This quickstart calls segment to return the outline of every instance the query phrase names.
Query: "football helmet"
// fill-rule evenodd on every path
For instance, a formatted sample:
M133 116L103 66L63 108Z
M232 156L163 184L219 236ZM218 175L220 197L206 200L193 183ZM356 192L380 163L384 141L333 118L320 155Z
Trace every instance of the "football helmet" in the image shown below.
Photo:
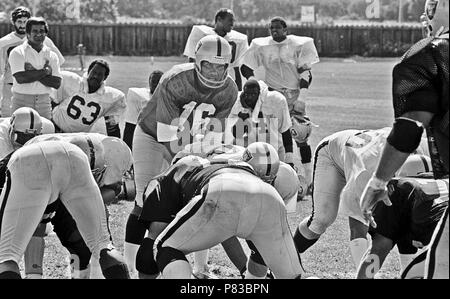
M282 198L286 205L292 200L297 201L297 195L300 188L300 182L294 169L290 166L284 162L280 162L279 169L273 185L278 192Z
M121 182L124 175L131 167L133 162L132 154L127 144L120 139L115 137L107 137L102 139L102 143L104 148L105 154L105 162L107 166L103 178L102 184L106 185L110 185L116 183Z
M227 41L223 38L217 35L207 35L199 40L196 46L195 53L195 68L198 78L202 84L210 88L218 88L224 85L226 81L228 74L228 68L231 60L232 54L231 47ZM202 62L206 61L213 64L224 65L225 67L223 72L218 79L216 78L209 78L202 70Z
M38 112L32 108L26 107L22 107L13 112L10 121L9 134L12 144L16 146L22 146L29 140L36 136L41 134L42 127L42 123L41 118Z
M264 181L268 183L272 183L276 177L279 169L280 162L279 157L277 152L273 146L267 143L263 142L256 142L247 146L245 150L242 155L242 161L247 163L252 166L257 175Z
M292 117L291 119L292 123L291 132L292 138L298 143L302 143L306 142L311 134L314 124L311 122L307 116L303 116L305 117Z
M44 117L41 117L42 127L41 134L54 134L55 132L55 127L52 121L49 120Z
M397 173L397 176L402 177L414 177L419 175L419 174L432 171L432 167L431 158L427 156L423 155L412 154L414 155L410 155L402 166Z
M426 0L425 5L424 13L421 17L421 21L427 32L426 36L427 35L437 36L445 30L449 28L449 0Z
M104 147L100 141L96 138L91 138L87 135L75 135L70 141L71 143L76 145L83 150L83 152L87 155L91 170L92 173L96 182L100 185L107 167L105 159L105 152Z

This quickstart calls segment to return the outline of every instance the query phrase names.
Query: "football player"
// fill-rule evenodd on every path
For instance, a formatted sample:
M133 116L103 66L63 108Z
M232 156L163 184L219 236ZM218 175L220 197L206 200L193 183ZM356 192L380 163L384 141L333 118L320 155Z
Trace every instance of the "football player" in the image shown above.
M21 147L29 140L40 134L47 134L54 133L54 127L51 121L39 116L38 112L31 108L27 107L21 107L14 112L11 117L4 118L0 118L0 159L2 159L17 149Z
M155 70L150 74L149 79L149 88L129 88L128 93L126 99L127 103L126 105L124 134L123 139L132 150L132 145L134 132L137 122L139 113L146 103L151 100L151 98L163 74L160 70Z
M121 192L122 180L125 173L131 168L132 162L132 155L130 150L126 144L121 140L115 137L111 137L95 133L69 133L67 134L52 134L39 136L32 139L25 144L26 145L50 141L62 141L71 143L81 147L84 151L97 149L103 147L103 153L100 151L96 152L94 161L91 161L91 168L97 179L97 184L100 189L103 201L106 204L110 203ZM72 265L72 278L88 278L95 273L90 273L91 268L89 262L91 257L91 253L85 242L82 238L78 230L74 220L64 205L60 204L54 204L52 217L43 221L33 235L32 242L28 246L25 252L25 272L28 278L42 278L42 265L44 254L44 240L45 224L49 221L53 224L55 232L62 244L77 259L71 259Z
M26 40L25 24L31 16L31 12L27 7L20 6L11 11L11 22L14 28L14 31L0 38L0 90L1 108L1 117L7 117L11 116L11 100L12 94L11 90L13 82L10 66L8 60L9 55L12 49L21 44ZM54 44L52 40L47 36L44 41L44 44L57 54L59 61L59 65L63 64L65 60L59 50Z
M248 47L248 36L234 30L233 29L235 18L233 11L225 8L221 8L216 12L214 20L215 20L214 29L206 25L194 25L188 38L183 55L187 56L189 58L189 62L195 62L195 47L200 39L207 35L218 35L226 39L232 48L232 55L230 63L229 72L230 75L235 81L240 91L242 88L242 79L240 69L242 62L242 58Z
M392 179L388 185L388 195L392 205L388 206L381 204L374 209L373 217L377 224L376 227L370 227L369 232L372 237L372 241L359 266L357 278L362 279L374 278L377 273L381 268L386 257L394 246L397 245L401 260L402 272L401 278L424 278L425 268L425 259L428 249L428 245L432 237L435 228L448 206L448 180L434 180L431 173L419 177L397 178ZM421 159L419 155L411 155L408 159L415 157ZM409 162L405 162L404 167Z
M309 87L312 81L311 69L312 65L319 62L318 54L312 38L302 36L288 35L286 21L280 17L271 18L269 31L271 36L253 39L248 50L243 58L243 63L241 70L244 77L249 78L255 75L253 71L262 66L265 72L264 79L265 83L269 86L269 90L276 90L282 93L286 98L291 116L301 123L309 120L306 116L305 103L306 98L305 93ZM303 140L294 135L294 138L300 151L301 161L303 165L306 178L310 185L312 181L311 148L307 139Z
M246 147L249 144L259 141L267 142L277 149L281 161L294 166L293 149L293 143L290 129L292 125L286 100L284 96L278 92L274 91L269 91L263 81L258 81L254 79L250 79L244 85L243 91L239 93L238 97L231 111L225 133L225 144L235 144Z
M95 172L95 178L90 166L93 162L95 151L102 148L93 149L89 146L85 151L73 144L60 141L48 141L25 146L14 152L2 172L2 191L0 197L1 206L0 221L0 278L21 278L18 264L36 228L46 213L46 209L59 199L75 220L81 236L84 240L95 258L99 259L103 274L107 278L129 278L129 273L119 253L112 247L104 206L99 188L96 183L101 177L102 171Z
M126 108L125 97L121 91L115 88L105 85L105 81L108 77L110 73L110 68L108 63L103 60L95 60L89 65L87 74L81 77L74 73L65 71L62 72L63 80L55 99L53 99L55 106L52 111L53 121L56 127L57 131L66 133L89 132L98 120L103 117L105 121L107 135L120 138L120 128L119 126L120 118L124 113Z
M360 206L365 218L374 226L376 225L372 212L378 202L382 201L388 205L392 204L387 196L387 184L411 153L416 149L425 129L429 142L429 151L432 162L434 178L448 180L449 172L449 39L449 0L426 0L424 11L427 37L412 46L393 69L393 104L395 121L375 172L368 182L361 198ZM448 207L437 227L432 238L426 260L425 278L449 278L449 256Z
M367 233L369 224L364 218L359 207L359 202L363 189L373 172L389 133L390 127L377 130L345 130L333 134L320 141L315 151L314 162L312 208L311 215L300 222L294 236L294 240L300 253L304 252L317 241L326 230L335 220L341 203L342 214L348 217L350 229L350 248L354 263L357 268L360 261L368 246ZM422 146L418 153L423 155L427 153L427 141L424 137L422 141ZM427 171L424 166L429 168L428 163L421 168Z
M195 63L177 65L163 75L150 101L144 106L139 115L133 141L134 174L136 185L136 204L128 219L127 224L124 252L130 269L134 264L136 251L141 243L146 230L137 220L141 207L144 188L152 178L168 167L174 154L183 149L185 145L192 143L194 139L200 136L212 144L218 144L222 143L226 120L237 97L238 90L235 83L227 74L232 54L231 47L226 40L217 35L208 35L199 40L195 53Z
M161 175L150 182L145 192L146 199L140 218L150 229L150 238L146 238L139 250L136 261L139 272L154 277L161 271L163 278L191 278L191 268L184 255L188 253L209 248L230 238L236 236L252 241L275 274L277 278L292 278L300 276L303 271L288 228L285 205L279 194L269 183L273 183L278 171L279 163L276 150L267 143L255 143L246 149L240 161L224 163L214 163L197 156L189 156L182 158Z

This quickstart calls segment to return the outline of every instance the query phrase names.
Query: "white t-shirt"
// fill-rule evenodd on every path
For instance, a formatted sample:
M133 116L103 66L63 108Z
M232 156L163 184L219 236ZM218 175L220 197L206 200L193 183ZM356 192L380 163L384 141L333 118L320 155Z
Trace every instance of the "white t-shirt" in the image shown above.
M26 35L21 39L15 32L11 32L0 39L0 82L9 83L13 84L13 79L8 59L10 52L16 47L20 45L27 40ZM57 54L59 61L61 67L65 60L61 53L50 38L46 37L44 40L44 44Z
M9 57L9 63L11 68L11 72L14 76L15 73L25 71L24 65L26 62L32 64L35 69L42 69L47 61L52 69L52 76L59 77L61 78L59 59L57 55L47 46L44 44L40 52L38 52L30 46L28 42L24 42L12 50ZM47 94L52 94L52 88L44 85L41 82L37 81L30 83L19 84L13 76L13 84L12 91L17 93L34 95Z

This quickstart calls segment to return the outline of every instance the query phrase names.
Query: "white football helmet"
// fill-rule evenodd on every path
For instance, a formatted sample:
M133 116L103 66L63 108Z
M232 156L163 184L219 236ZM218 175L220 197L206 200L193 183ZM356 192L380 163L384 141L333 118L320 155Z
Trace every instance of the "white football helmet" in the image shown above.
M402 177L414 177L419 175L419 174L432 171L432 167L431 158L427 156L423 155L412 154L414 155L410 155L402 166L397 173L397 176Z
M297 143L301 143L306 142L311 134L312 130L312 128L314 125L312 122L305 118L301 119L300 121L298 117L292 117L291 119L292 123L291 132L292 137Z
M202 84L210 88L218 88L224 85L226 81L228 74L228 69L232 56L231 47L227 41L223 38L217 35L207 35L199 40L196 46L195 53L195 69L198 77ZM207 78L203 72L202 74L202 67L201 65L203 61L206 61L214 64L225 65L224 73L222 75L220 79L211 78Z
M121 182L124 175L132 166L133 160L131 151L126 143L120 139L115 137L103 137L102 142L104 148L105 154L105 160L107 167L105 171L101 185L109 185Z
M296 171L290 166L284 162L280 162L279 169L273 185L280 195L285 203L286 205L292 200L297 201L297 197L300 185L299 179L298 179Z
M277 152L273 146L267 143L263 142L256 142L247 146L242 156L242 161L250 164L258 176L265 182L272 183L276 177L279 169L280 162L279 157Z
M426 0L425 5L424 14L422 15L421 20L424 26L428 30L427 35L431 35L435 36L439 35L445 30L449 28L449 0Z
M91 170L95 180L99 185L102 181L103 176L106 170L107 165L105 159L105 151L103 146L99 139L95 138L90 138L88 134L84 135L75 135L71 138L70 143L77 145L87 155Z
M52 121L49 120L44 117L41 117L42 125L41 135L42 134L54 134L55 132L55 127Z
M16 146L22 146L29 140L36 136L41 134L42 128L42 123L41 118L38 112L32 108L26 107L22 107L14 111L10 119L9 135L11 140L12 144Z

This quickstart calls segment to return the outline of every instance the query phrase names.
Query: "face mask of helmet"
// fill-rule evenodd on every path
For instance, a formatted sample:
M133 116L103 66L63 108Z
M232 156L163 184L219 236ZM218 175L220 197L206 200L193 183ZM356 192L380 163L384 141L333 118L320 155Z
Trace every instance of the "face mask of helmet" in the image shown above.
M104 174L106 170L106 166L102 166L104 167L94 169L91 171L96 182L100 187L101 185Z
M198 79L205 86L211 88L220 88L226 83L228 67L231 60L231 47L226 40L218 36L210 35L204 37L198 42L195 53L195 68ZM217 65L223 66L223 74L221 74L220 78L209 78L205 75L209 73L203 69L202 62L209 62L208 68L213 68Z

